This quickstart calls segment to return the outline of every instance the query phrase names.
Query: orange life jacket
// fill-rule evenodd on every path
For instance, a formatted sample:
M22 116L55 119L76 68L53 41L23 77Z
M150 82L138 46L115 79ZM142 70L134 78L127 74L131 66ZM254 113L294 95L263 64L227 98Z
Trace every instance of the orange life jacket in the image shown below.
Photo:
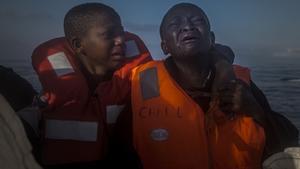
M32 56L32 64L38 76L43 88L43 96L46 98L48 106L42 110L41 130L42 142L42 160L44 164L56 164L93 161L101 160L105 154L107 145L108 133L108 127L115 123L117 117L124 106L130 87L129 83L125 83L132 68L151 59L150 53L140 38L134 34L127 32L125 33L126 55L127 59L124 64L124 66L115 72L111 80L99 84L94 91L90 91L86 78L80 69L79 62L76 58L73 51L64 37L50 40L42 44L35 49Z
M218 109L214 117L216 122L211 128L207 128L205 114L201 108L172 78L167 71L162 61L152 61L134 69L132 76L132 88L133 132L133 143L145 169L247 169L260 169L265 140L265 136L263 128L256 123L252 118L241 113L237 113L235 118L230 120ZM250 80L249 69L239 66L233 66L237 78L241 79L249 84Z

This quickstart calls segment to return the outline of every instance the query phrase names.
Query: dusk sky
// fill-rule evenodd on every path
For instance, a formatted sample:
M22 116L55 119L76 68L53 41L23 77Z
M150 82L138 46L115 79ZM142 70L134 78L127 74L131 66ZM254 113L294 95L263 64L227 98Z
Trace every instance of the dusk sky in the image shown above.
M216 35L217 42L231 46L234 50L237 56L253 54L257 55L262 54L272 57L284 57L300 55L300 32L300 0L250 0L246 1L236 0L191 0L187 1L169 0L105 0L99 1L112 7L120 14L125 29L133 32L139 35L144 40L155 59L164 58L160 48L159 25L163 16L170 7L180 2L189 2L194 3L201 7L207 14L211 22L212 28ZM25 0L1 0L0 5L0 18L1 22L0 35L0 43L1 59L8 58L30 58L32 50L39 44L43 42L56 37L63 36L63 18L67 11L74 6L83 3L96 1L62 0Z

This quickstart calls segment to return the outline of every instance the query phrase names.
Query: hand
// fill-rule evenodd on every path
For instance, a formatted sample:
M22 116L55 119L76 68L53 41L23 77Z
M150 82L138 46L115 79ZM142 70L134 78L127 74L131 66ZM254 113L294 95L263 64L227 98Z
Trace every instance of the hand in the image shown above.
M263 110L259 104L258 104L249 87L246 83L240 80L231 80L230 82L225 84L221 87L218 90L219 101L219 106L222 111L227 114L231 116L234 114L242 112L249 116L253 117L256 121L263 125L264 123L265 125L265 118Z
M227 83L231 81L236 79L234 71L232 65L225 60L220 60L214 65L215 69L215 74L214 81L212 87L212 92L215 96L218 92L218 89L223 86Z
M234 53L230 47L223 45L219 44L215 44L215 46L211 49L210 53L212 57L213 61L214 64L221 60L223 60L231 64L234 62L235 55L234 54Z

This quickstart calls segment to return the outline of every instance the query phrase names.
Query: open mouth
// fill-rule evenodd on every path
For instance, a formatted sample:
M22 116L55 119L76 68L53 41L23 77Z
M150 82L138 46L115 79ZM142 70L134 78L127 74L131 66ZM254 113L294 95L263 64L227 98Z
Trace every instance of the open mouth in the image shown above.
M117 47L119 48L114 48L111 54L114 58L112 59L115 60L120 60L124 59L125 55L125 51L120 47L121 48Z
M123 56L124 54L124 52L113 52L112 55L119 55Z
M199 37L191 35L186 35L188 36L184 36L182 39L182 42L188 43L198 41L199 39Z

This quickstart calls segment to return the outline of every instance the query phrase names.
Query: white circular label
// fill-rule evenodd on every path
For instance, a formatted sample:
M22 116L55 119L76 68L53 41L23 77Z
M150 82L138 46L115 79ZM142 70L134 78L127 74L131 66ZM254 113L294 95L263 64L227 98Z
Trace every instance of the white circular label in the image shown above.
M151 134L151 138L156 141L163 141L168 139L169 134L167 130L165 129L156 129L152 130Z

